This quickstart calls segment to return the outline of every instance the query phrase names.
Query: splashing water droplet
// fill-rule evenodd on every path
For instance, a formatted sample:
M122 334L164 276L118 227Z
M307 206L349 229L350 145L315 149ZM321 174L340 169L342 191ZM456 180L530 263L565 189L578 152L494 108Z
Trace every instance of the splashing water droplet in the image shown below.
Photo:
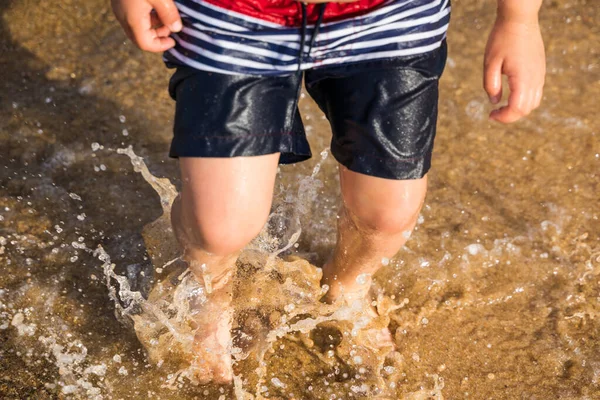
M355 281L359 284L362 285L367 284L370 280L370 274L367 274L366 273L358 275Z

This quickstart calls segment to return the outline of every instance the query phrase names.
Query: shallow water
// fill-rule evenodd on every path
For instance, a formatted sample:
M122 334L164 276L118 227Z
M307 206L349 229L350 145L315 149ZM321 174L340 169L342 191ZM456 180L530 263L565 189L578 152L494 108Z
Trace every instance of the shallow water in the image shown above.
M450 59L441 85L440 122L428 197L418 227L405 248L377 275L376 284L396 307L389 316L398 352L387 358L382 372L374 369L382 359L359 338L342 334L353 330L347 322L327 323L311 330L322 309L315 302L319 270L301 261L267 260L264 254L285 247L301 227L298 243L287 252L321 265L335 241L334 221L339 201L336 163L327 155L317 173L310 177L330 138L326 122L307 97L300 102L315 158L305 164L281 168L275 202L279 213L272 218L268 233L260 237L241 261L237 281L262 281L270 284L237 286L236 357L249 356L236 363L237 387L195 386L176 373L186 366L173 355L160 364L161 353L146 352L131 321L155 314L139 305L143 297L127 298L128 293L157 294L152 277L164 278L177 263L159 273L153 266L169 262L172 249L148 225L162 214L160 197L117 149L131 146L156 176L167 177L178 185L176 163L166 158L173 106L165 91L168 75L157 56L142 54L126 41L103 0L47 2L25 0L0 2L0 139L2 143L0 178L0 394L2 398L225 399L248 396L288 399L368 398L421 399L600 399L600 267L599 214L600 124L596 100L600 94L600 6L590 1L547 1L541 15L547 48L548 74L544 104L530 119L508 127L489 123L485 117L489 109L480 83L482 54L494 9L492 2L455 0L449 41ZM118 279L105 280L112 267Z

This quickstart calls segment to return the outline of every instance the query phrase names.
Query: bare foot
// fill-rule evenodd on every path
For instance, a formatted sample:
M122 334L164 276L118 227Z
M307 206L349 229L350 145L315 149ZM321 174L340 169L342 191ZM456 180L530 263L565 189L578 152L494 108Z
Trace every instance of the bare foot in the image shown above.
M364 304L364 308L368 316L374 320L380 317L376 308L372 303L377 300L372 290L372 274L361 274L353 280L344 280L343 277L336 276L331 272L332 266L328 263L323 268L323 276L321 282L321 286L328 285L328 290L321 300L328 304L351 305L356 302L360 302ZM387 326L383 328L377 328L367 329L368 337L372 339L374 345L379 348L390 347L393 349L396 347L391 333Z
M329 262L322 268L323 274L321 282L321 286L328 285L328 290L321 300L326 303L332 304L342 300L349 304L357 300L365 300L369 299L369 294L372 282L372 278L370 274L361 274L353 280L351 279L344 279L345 277L335 275L332 271L333 267Z
M192 315L194 319L196 331L194 341L194 350L195 356L190 367L199 383L204 384L209 382L220 383L230 383L233 378L232 361L230 347L233 312L232 301L232 272L228 272L225 276L206 282L205 286L207 294L206 299L199 304L193 304Z

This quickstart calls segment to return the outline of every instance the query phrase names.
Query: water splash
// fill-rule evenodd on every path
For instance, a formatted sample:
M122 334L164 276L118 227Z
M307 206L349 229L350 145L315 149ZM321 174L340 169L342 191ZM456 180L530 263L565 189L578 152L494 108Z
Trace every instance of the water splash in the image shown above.
M131 145L126 148L122 148L115 150L119 154L126 154L130 159L135 171L141 174L143 177L152 187L156 191L160 198L161 205L164 212L170 212L171 205L178 194L175 187L168 178L159 178L153 175L149 170L143 159L135 154Z
M268 378L271 359L281 341L296 341L308 353L318 358L331 368L340 368L338 364L344 364L344 368L355 371L343 381L352 383L356 396L382 396L390 383L380 374L385 364L394 363L394 357L388 357L392 348L384 348L368 333L386 328L390 318L372 312L370 304L359 300L349 304L325 305L319 301L327 289L320 286L321 271L304 260L293 257L285 261L280 258L296 244L301 234L301 219L309 212L322 184L317 177L322 163L327 159L328 152L324 150L311 175L300 179L295 196L288 193L270 216L269 221L257 239L243 252L238 261L238 274L234 294L235 319L234 324L235 336L230 348L235 365L234 392L237 399L262 399L270 391L290 391L293 385L278 377ZM193 357L193 307L206 302L206 294L203 287L197 283L181 261L170 227L170 206L178 193L169 180L152 175L142 159L130 147L116 151L129 157L135 169L159 194L164 213L161 217L144 228L143 235L156 272L156 282L146 299L140 292L132 290L128 279L115 273L115 265L106 251L100 247L93 252L101 260L110 298L114 301L119 318L132 321L137 336L146 349L150 360L157 365L169 364L176 366L178 371L168 376L166 386L174 389L185 380L197 384L190 361ZM339 342L324 355L321 351L322 339L313 336L321 328L342 336Z

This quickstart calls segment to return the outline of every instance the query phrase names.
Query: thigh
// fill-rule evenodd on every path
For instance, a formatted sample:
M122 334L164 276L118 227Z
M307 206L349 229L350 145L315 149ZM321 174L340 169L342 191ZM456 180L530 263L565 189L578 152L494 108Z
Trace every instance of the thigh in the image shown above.
M333 133L331 152L340 163L352 171L376 177L403 180L422 178L429 171L436 129L438 93L438 82L443 70L446 58L445 45L438 49L420 56L362 63L316 70L307 73L307 85L308 89L330 121Z
M201 221L205 226L234 225L241 230L246 227L262 227L266 220L270 210L279 157L279 153L260 156L224 158L202 158L180 157L180 164L182 183L182 193L181 191L183 217Z

